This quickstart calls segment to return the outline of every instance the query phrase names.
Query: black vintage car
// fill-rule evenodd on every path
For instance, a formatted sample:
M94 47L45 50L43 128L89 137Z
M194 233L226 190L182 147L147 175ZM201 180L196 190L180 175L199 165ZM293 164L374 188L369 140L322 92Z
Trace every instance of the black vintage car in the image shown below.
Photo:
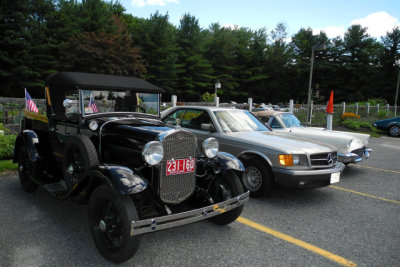
M47 116L25 111L24 117L14 150L14 161L18 163L19 177L23 189L28 192L33 192L39 185L59 200L70 199L84 203L88 203L88 223L95 244L100 253L108 260L114 262L122 262L131 258L137 252L141 234L152 232L186 224L205 219L217 224L223 225L231 223L241 214L244 202L248 200L249 193L244 191L239 179L244 169L242 163L232 155L218 151L218 143L216 139L210 138L204 141L201 148L198 147L195 135L182 129L174 129L169 127L159 119L160 95L164 90L143 80L135 78L72 72L60 72L49 76L46 80L46 88Z

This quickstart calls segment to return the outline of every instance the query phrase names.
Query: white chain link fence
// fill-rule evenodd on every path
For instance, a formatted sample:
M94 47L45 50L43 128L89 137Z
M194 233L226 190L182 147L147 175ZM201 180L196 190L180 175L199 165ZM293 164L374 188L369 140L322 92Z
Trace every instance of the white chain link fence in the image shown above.
M359 115L362 119L372 123L374 121L379 119L388 118L400 115L400 109L398 106L396 112L394 106L384 105L386 106L375 106L352 104L354 105L348 105L344 102L339 104L334 105L333 125L336 126L340 124L341 116L345 113L353 113ZM7 129L4 133L14 133L18 132L20 123L25 107L25 98L10 98L0 97L0 130ZM312 105L312 109L311 126L326 127L326 105ZM162 102L161 111L162 111L169 107L176 105L195 106L215 106L215 102ZM304 125L306 123L307 104L293 104L292 111ZM243 109L249 109L252 100L249 99L248 103L218 103L219 107L223 107ZM33 99L39 110L39 114L46 114L46 104L44 99ZM285 107L281 107L282 110L289 111L291 107L287 106Z

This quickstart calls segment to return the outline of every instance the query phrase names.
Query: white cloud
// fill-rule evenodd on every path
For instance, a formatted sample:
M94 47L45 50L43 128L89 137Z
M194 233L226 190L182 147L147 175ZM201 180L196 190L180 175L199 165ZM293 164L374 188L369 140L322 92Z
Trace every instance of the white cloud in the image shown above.
M379 12L373 13L363 18L357 19L352 21L348 27L342 26L332 26L324 28L313 29L313 34L317 34L321 31L325 32L329 38L333 38L338 36L343 37L348 28L352 25L358 24L362 26L368 28L367 32L370 36L378 38L387 34L385 33L392 31L393 27L400 26L400 23L398 19L392 16L386 12L382 11L383 12Z
M359 24L364 27L368 27L367 33L372 36L378 38L385 35L389 30L389 32L396 26L400 26L400 23L398 19L392 16L386 12L382 11L383 12L379 12L373 13L364 18L358 19L351 22L351 25L358 24Z
M227 28L225 29L235 30L239 29L239 26L236 24L228 23L223 25L222 24L221 28Z
M131 5L137 7L143 7L147 5L158 6L164 6L168 3L178 3L178 0L132 0Z
M330 26L332 27L328 27L319 29L313 29L313 34L318 34L322 31L325 32L329 39L330 38L334 38L338 36L342 37L344 36L344 32L346 31L345 27L341 26Z

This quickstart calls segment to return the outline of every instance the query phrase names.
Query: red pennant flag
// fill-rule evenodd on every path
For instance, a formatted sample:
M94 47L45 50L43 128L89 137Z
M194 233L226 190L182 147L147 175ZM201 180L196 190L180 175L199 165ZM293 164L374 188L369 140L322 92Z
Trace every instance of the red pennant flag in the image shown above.
M327 105L326 112L329 113L333 114L334 113L333 110L333 91L332 89L329 100Z

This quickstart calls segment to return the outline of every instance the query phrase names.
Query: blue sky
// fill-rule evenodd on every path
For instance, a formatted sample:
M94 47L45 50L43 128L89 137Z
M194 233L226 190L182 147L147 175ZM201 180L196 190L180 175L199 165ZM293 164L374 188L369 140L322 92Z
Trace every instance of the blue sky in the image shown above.
M301 0L210 0L120 0L121 4L126 8L127 12L137 17L148 18L158 10L162 14L169 14L169 21L177 26L182 15L188 13L198 18L201 28L208 28L210 24L218 22L223 26L231 26L236 25L256 30L265 27L269 30L274 29L277 24L281 22L285 24L290 36L296 33L302 28L310 27L317 32L322 29L327 33L329 37L341 36L351 24L359 24L369 28L370 35L378 38L392 30L394 26L400 26L400 0L337 0L333 1Z

